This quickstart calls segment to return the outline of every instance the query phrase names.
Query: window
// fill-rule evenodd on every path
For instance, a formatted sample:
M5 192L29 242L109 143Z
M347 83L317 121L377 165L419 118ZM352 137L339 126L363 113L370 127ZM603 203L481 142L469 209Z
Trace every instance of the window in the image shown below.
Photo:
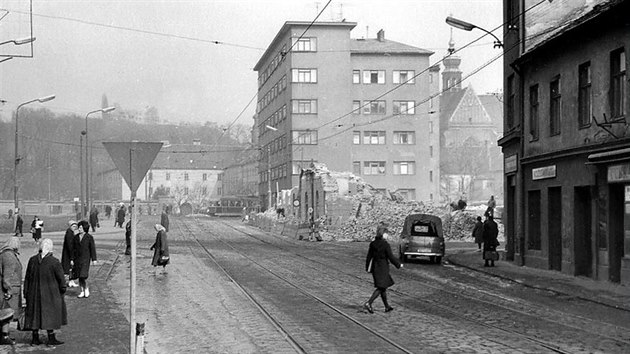
M364 101L363 106L363 113L366 114L385 114L385 101Z
M353 170L352 168L353 174L357 175L361 175L361 162L359 161L354 161L353 164Z
M415 71L411 70L394 70L393 73L393 78L392 80L394 84L414 84L415 82Z
M363 84L385 84L385 71L383 70L364 70L363 73Z
M393 134L393 143L396 144L403 144L414 145L415 143L415 132L411 131L394 131Z
M514 126L515 102L515 94L514 79L514 75L509 75L507 82L507 101L506 106L507 104L506 121L508 130Z
M153 181L153 176L152 172L149 172L147 178L147 180L151 181L152 179Z
M433 125L433 121L429 121L429 133L433 133L434 132Z
M625 115L626 97L626 58L624 49L622 48L611 53L611 86L610 90L611 114L613 118L621 117Z
M591 121L592 111L591 77L591 70L590 61L579 66L578 71L578 83L579 87L578 100L578 120L580 128L590 125Z
M203 173L202 178L203 181L207 181L207 173Z
M298 175L301 173L302 169L308 168L311 164L311 160L306 161L306 160L303 161L297 160L292 162L292 175ZM317 160L312 162L317 163Z
M538 90L538 86L537 84L530 87L530 93L529 98L530 108L529 127L532 140L537 140L539 136L539 109Z
M361 74L360 75L360 70L353 70L353 84L360 84Z
M509 0L506 2L508 21L508 29L517 29L518 27L518 21L519 17L518 6L517 0Z
M393 104L393 114L407 115L411 115L415 114L415 101L394 101Z
M317 42L316 38L310 37L311 38L307 38L301 37L303 38L292 38L293 51L300 52L317 51Z
M396 175L414 175L415 173L415 162L411 161L401 161L399 162L394 162L393 165L393 174Z
M189 191L189 188L188 187L184 187L184 195L188 195Z
M186 172L184 172L184 181L188 181L189 179L189 174Z
M431 171L433 170L429 171L429 182L433 182L433 171Z
M550 84L550 135L552 136L560 134L560 123L561 107L560 78L558 75Z
M218 174L217 177L217 181L222 181L223 177L223 174Z
M353 131L353 144L355 145L359 145L361 142L361 132L359 131Z
M363 144L368 145L380 145L385 144L385 131L365 131L363 134Z
M361 112L361 101L355 100L354 102L353 100L352 114L359 115Z
M365 161L363 167L363 174L366 175L385 175L385 161Z
M528 192L528 222L527 229L528 227L527 237L528 235L527 245L528 249L533 250L541 250L541 217L540 213L541 203L541 197L540 190L532 190Z
M169 181L170 179L170 172L166 172L165 176L165 180Z
M429 149L430 157L434 157L433 148L432 144L431 146L430 144Z
M399 189L395 191L397 192L395 193L399 194L406 200L412 201L416 199L415 196L415 189Z
M153 187L149 187L148 192L149 196L148 194L149 199L153 194Z
M292 143L298 145L317 145L318 136L317 131L305 130L297 130L292 132Z
M301 100L297 99L299 100L292 100L292 113L303 114L316 114L317 112L317 100Z
M292 71L292 83L317 83L317 69L309 69L294 68Z

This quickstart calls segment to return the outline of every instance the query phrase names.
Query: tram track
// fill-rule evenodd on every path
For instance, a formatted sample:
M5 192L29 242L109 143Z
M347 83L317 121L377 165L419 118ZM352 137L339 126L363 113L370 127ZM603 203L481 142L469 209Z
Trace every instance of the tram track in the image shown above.
M495 323L487 321L481 321L453 310L450 306L446 306L435 300L418 299L417 295L398 290L393 290L392 292L414 303L423 302L427 305L439 308L441 311L449 313L453 316L480 326L517 336L553 352L562 353L569 353L574 352L573 349L563 349L563 347L555 344L548 340L543 340L531 335L524 334L517 330L506 328L505 324L501 322ZM436 286L426 282L426 279L422 279L412 274L413 276L403 275L402 278L415 282L423 281L422 286L430 288L441 293L452 297L465 298L465 301L472 301L483 304L484 306L514 313L521 317L525 316L529 317L533 317L526 307L522 310L518 310L511 307L499 304L463 293L445 289L443 286ZM217 220L217 222L243 234L256 239L259 241L281 249L294 255L305 259L310 263L315 263L354 278L365 280L353 274L345 272L341 272L338 268L334 268L316 259L312 259L289 249L277 245L245 231L221 220ZM560 326L571 330L585 332L584 328L566 323L553 320L544 317L540 317L542 320L554 326ZM592 335L600 337L608 341L612 341L622 345L617 347L626 347L630 345L630 341L599 333L586 332ZM576 317L581 321L585 321L587 319ZM497 297L490 294L489 296Z

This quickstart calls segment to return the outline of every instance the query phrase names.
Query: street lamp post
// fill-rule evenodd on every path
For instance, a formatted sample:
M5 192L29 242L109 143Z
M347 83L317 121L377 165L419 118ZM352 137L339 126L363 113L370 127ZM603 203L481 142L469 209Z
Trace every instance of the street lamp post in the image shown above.
M14 207L16 212L18 209L18 191L19 187L18 180L18 166L20 159L18 153L18 130L19 114L19 110L21 107L34 102L39 102L41 103L49 101L55 98L55 94L35 99L22 103L17 106L15 114L15 126L14 149L14 169L13 173L14 185ZM15 227L15 221L17 221L17 216L14 220L14 229Z
M111 112L116 109L112 106L108 107L88 112L85 117L85 143L86 177L85 181L86 199L85 197L86 205L86 214L89 213L90 207L90 199L91 195L90 184L90 171L91 159L89 154L88 145L89 147L88 140L88 117L92 114L100 112L105 113Z
M85 211L84 204L85 200L84 198L83 167L83 136L86 135L86 131L82 131L80 137L80 205L79 203L80 208L79 211L81 218L85 218Z
M485 29L465 21L449 16L446 19L446 23L453 27L467 31L471 31L476 28L481 30L485 32L495 38L495 41L493 47L498 48L504 47L500 39L495 35L491 32Z

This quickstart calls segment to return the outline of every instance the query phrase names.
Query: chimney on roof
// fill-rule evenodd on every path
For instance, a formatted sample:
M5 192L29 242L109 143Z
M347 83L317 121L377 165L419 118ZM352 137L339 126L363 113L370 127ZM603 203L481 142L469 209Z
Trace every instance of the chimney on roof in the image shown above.
M201 140L199 139L193 139L193 145L199 146L200 144L201 146Z
M377 33L377 40L381 42L383 42L385 39L385 34L383 29L380 29Z

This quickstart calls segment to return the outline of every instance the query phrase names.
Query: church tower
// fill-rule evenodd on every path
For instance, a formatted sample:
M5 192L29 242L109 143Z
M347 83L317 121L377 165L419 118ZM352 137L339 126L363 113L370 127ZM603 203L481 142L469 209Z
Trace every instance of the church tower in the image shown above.
M444 57L443 61L444 69L442 75L442 89L444 93L453 92L461 90L462 71L458 68L461 62L461 57L454 55L455 49L455 45L452 34L452 27L451 29L451 34L449 42L448 54Z

